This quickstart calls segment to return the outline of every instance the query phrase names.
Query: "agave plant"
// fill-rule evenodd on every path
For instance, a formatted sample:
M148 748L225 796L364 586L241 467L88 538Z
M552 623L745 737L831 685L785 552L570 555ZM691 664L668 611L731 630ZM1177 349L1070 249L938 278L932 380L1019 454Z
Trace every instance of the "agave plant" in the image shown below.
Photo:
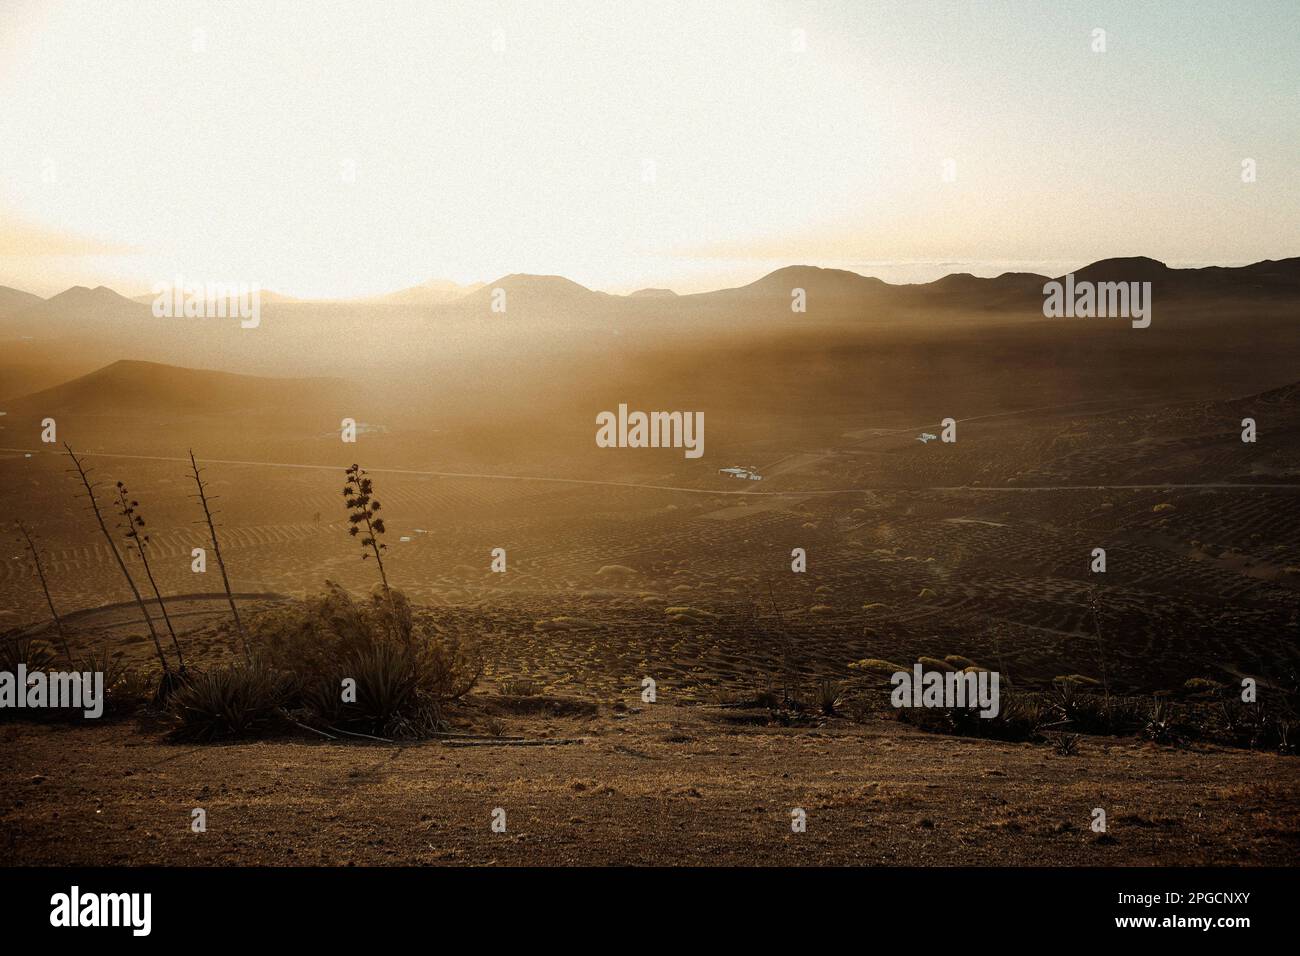
M1144 730L1147 737L1158 743L1165 743L1173 741L1176 737L1174 729L1174 717L1172 708L1168 702L1157 698L1151 706Z
M28 673L47 670L54 662L56 657L51 648L41 640L13 635L0 636L0 670L15 674L19 666L23 666Z
M238 663L193 675L173 691L170 705L181 723L174 735L180 739L204 742L253 736L273 729L282 719L282 707L289 693L289 685L283 677L257 664Z
M358 650L351 658L349 670L356 683L356 702L345 709L345 715L366 725L375 732L387 731L396 718L415 709L419 677L412 654L405 648L391 643L381 642Z
M826 716L836 716L837 710L843 700L843 688L841 684L824 678L819 683L816 690L816 698L820 712Z

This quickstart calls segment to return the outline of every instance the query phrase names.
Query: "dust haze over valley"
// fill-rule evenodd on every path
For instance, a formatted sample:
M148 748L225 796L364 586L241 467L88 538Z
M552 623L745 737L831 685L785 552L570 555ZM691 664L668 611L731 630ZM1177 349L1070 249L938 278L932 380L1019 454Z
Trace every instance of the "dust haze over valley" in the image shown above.
M213 669L239 660L221 589L191 568L192 549L208 543L196 516L186 455L193 448L205 467L235 599L254 622L332 582L363 595L375 586L371 568L358 559L338 493L345 465L361 460L378 482L388 528L387 574L440 625L481 641L484 684L456 709L453 726L491 743L448 771L433 746L339 800L336 775L356 776L350 756L322 759L310 742L221 749L222 807L262 806L270 760L296 774L248 826L225 827L197 846L178 829L142 846L133 836L188 800L194 770L154 779L148 798L116 768L171 760L166 738L109 724L93 732L93 749L35 728L10 732L15 781L4 833L13 860L94 863L587 862L968 864L966 845L929 841L933 823L969 834L982 860L1009 863L1288 862L1296 823L1294 759L1233 749L1216 723L1205 755L1141 741L1048 733L1082 777L1069 784L1036 743L926 744L929 734L893 719L877 668L945 658L996 667L1018 692L1055 696L1084 681L1135 702L1162 696L1203 720L1217 705L1196 687L1231 688L1246 676L1283 695L1295 680L1300 600L1300 259L1195 271L1133 258L1077 271L1153 283L1153 324L1139 331L1123 318L1045 319L1041 276L957 277L902 287L839 271L791 266L740 288L693 296L608 296L555 277L511 276L443 302L265 302L257 329L230 319L154 318L149 308L99 288L38 300L6 292L0 437L5 519L36 523L53 595L77 649L104 649L122 666L149 669L153 649L59 448L39 441L46 418L103 481L125 479L147 509L154 573L191 666ZM704 412L706 454L691 460L678 448L597 448L596 414L620 407ZM0 563L0 612L11 639L51 634L28 554L16 543ZM1121 844L1089 843L1076 829L1099 788L1116 796ZM484 839L476 800L486 777L522 832L504 844ZM768 837L814 787L820 832L805 843ZM91 827L77 781L87 778L118 827ZM508 752L529 743L558 745L542 764ZM441 779L431 841L422 786ZM955 418L957 442L917 441ZM831 718L816 715L817 688L832 688ZM341 419L359 423L356 444L340 443ZM1259 443L1240 441L1242 419L1258 421ZM1107 573L1092 573L1089 554L1107 548ZM634 703L652 674L659 703ZM861 792L879 828L861 830ZM494 288L506 288L506 314L490 310ZM804 289L807 312L791 312L791 289ZM791 574L794 548L807 553L807 572ZM495 548L508 555L508 573L491 571ZM736 480L727 468L752 469L762 481ZM775 756L782 780L759 770Z
M13 866L682 865L982 866L1007 869L911 901L1008 923L1006 908L1056 910L1070 887L1009 868L1295 866L1300 836L1300 212L1294 70L1300 8L1283 0L1165 4L730 0L544 4L497 2L83 4L24 0L0 17L0 715L0 860ZM326 887L306 906L248 883L232 925L266 899L289 912L352 911ZM52 696L102 681L99 717ZM882 909L909 892L876 873L866 892ZM383 886L366 886L393 913L426 913ZM206 900L237 895L180 881L167 890Z
M897 286L843 271L790 266L737 289L687 296L607 296L558 277L510 276L442 302L266 302L257 329L230 318L162 318L106 289L75 289L42 302L11 294L5 315L3 465L9 503L39 510L64 602L79 611L125 599L107 555L90 546L82 504L73 498L61 450L38 441L45 418L102 473L125 477L150 508L154 539L172 558L159 570L168 592L202 591L183 557L198 540L183 482L189 448L214 468L236 591L303 596L327 578L364 590L368 571L355 559L336 499L340 471L355 458L383 480L395 575L413 597L500 625L503 653L535 663L548 677L613 692L645 651L621 629L642 627L685 692L764 676L766 649L744 633L746 615L784 613L801 636L804 676L843 679L855 659L912 657L937 640L945 651L987 660L994 627L1016 628L1016 648L1002 650L1026 679L1093 671L1087 553L1102 538L1127 572L1104 589L1107 614L1120 633L1111 674L1144 693L1294 655L1294 643L1275 639L1295 630L1299 556L1295 504L1300 259L1194 271L1137 259L1100 262L1075 273L1153 282L1154 322L1145 330L1111 318L1045 319L1040 275L952 276L924 286ZM676 449L600 449L594 441L596 413L618 408L703 411L707 454L693 461ZM663 612L683 605L734 630L731 663L705 662L680 650L682 640L718 639ZM21 553L3 564L9 624L38 616L42 601ZM601 665L581 665L531 638L556 618L580 623ZM955 444L917 442L951 415L961 436ZM1268 440L1257 447L1239 441L1240 420L1252 416ZM807 575L788 573L793 547L812 554ZM488 572L493 547L510 554L510 574ZM357 445L339 443L341 419L360 422ZM720 469L754 467L762 482L738 482ZM790 289L806 291L808 312L791 312ZM505 289L507 312L493 312L491 294Z

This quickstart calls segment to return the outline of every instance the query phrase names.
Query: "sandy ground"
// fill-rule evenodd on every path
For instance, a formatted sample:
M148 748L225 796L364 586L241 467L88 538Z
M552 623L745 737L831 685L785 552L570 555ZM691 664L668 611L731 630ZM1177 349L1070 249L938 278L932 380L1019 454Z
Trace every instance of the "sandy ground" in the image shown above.
M1130 740L1083 738L1077 755L1060 757L1047 745L1008 744L932 735L884 718L857 724L837 717L808 728L763 725L763 712L671 703L587 706L483 694L470 698L469 711L503 720L506 734L551 745L474 745L438 741L396 745L288 740L213 746L168 744L156 726L134 720L68 726L10 723L0 726L0 854L8 864L339 865L428 864L683 864L1110 865L1295 864L1300 856L1300 761L1273 755L1212 748L1176 749ZM1088 829L1094 807L1106 809L1109 832L1101 836ZM807 832L792 833L791 811L806 811ZM190 829L194 808L207 811L207 832ZM492 831L494 809L505 810L506 832Z

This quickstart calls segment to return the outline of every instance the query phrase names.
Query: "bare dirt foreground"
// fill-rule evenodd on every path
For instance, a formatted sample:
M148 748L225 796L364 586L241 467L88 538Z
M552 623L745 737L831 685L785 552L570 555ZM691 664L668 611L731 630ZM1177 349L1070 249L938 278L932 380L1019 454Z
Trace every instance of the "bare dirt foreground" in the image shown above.
M766 726L742 709L660 703L593 707L551 698L512 699L478 694L469 704L483 715L509 714L509 733L536 741L528 746L441 741L401 744L278 741L201 747L168 743L158 729L133 720L75 726L10 723L0 727L0 856L6 864L335 865L801 864L997 865L1295 864L1300 846L1299 763L1293 758L1217 748L1176 749L1139 741L1084 738L1073 756L1058 756L1049 746L992 742L928 734L891 720L829 720L821 727ZM1088 828L1094 807L1105 808L1109 827L1103 836ZM807 832L790 830L794 807L807 811ZM191 832L193 809L207 811L207 832ZM492 832L492 814L505 809L506 833Z

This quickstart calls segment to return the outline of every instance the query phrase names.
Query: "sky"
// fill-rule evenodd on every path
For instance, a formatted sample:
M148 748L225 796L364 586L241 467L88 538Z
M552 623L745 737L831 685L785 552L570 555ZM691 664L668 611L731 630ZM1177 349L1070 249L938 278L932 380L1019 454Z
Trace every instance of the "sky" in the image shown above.
M169 280L246 282L304 297L380 294L437 278L469 283L516 272L558 274L612 293L662 286L685 292L746 283L784 264L838 266L896 281L927 281L949 272L1065 271L1108 256L1148 255L1176 265L1236 264L1300 254L1300 2L1203 2L761 2L236 2L4 2L0 18L0 283L48 296L72 284L111 286L132 295ZM1255 160L1256 181L1242 182L1244 159Z

